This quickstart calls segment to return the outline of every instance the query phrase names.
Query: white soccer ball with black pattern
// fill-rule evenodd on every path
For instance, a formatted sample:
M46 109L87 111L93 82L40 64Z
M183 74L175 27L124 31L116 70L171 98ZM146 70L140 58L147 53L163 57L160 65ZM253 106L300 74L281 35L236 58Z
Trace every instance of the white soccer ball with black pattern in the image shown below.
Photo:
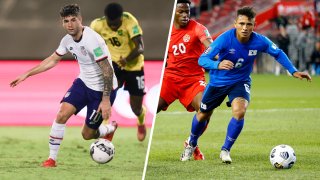
M113 159L115 152L115 148L113 144L109 141L101 138L92 143L90 147L90 155L92 159L96 162L100 164L108 163L109 162Z
M293 148L288 145L281 144L283 145L279 145L273 148L270 153L270 161L273 166L278 169L288 169L292 167L296 161L296 156L294 151Z

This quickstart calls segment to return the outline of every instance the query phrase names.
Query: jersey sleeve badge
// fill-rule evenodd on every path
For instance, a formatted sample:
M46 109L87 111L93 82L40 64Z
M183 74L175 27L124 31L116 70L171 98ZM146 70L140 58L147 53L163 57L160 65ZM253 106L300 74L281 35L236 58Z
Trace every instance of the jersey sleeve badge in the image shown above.
M101 48L102 47L97 47L99 48L94 49L94 53L96 57L101 57L99 56L103 55L103 52Z

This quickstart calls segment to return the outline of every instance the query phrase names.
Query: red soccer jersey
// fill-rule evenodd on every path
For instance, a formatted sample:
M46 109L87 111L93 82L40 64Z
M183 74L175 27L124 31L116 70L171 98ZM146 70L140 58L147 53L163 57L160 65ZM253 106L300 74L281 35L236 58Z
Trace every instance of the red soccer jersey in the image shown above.
M201 43L206 39L212 38L211 37L206 27L197 22L193 20L190 20L186 27L180 29L176 29L173 25L172 28L170 42L168 50L167 66L165 70L165 76L178 76L182 77L189 76L204 76L204 72L203 68L198 65L198 59L205 49L205 46Z

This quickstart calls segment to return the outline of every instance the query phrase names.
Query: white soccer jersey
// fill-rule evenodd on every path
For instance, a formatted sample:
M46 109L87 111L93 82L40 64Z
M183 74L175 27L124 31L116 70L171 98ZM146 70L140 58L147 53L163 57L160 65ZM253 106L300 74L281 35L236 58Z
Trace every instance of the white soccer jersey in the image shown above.
M58 48L56 52L59 56L63 56L69 51L75 58L78 62L80 68L80 72L79 77L85 84L89 88L93 90L99 91L103 91L104 87L104 83L103 76L101 69L97 63L99 61L107 58L110 65L112 66L111 60L111 56L107 46L103 38L98 34L90 28L86 26L84 26L83 34L79 41L74 41L71 35L68 34L63 37ZM117 86L117 80L115 74L113 76L113 88L115 89Z

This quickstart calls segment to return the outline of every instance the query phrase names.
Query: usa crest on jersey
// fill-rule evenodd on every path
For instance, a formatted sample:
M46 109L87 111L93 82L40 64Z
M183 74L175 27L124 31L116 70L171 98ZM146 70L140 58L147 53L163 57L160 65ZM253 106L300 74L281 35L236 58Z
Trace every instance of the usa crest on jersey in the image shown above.
M85 56L87 55L87 52L84 46L80 46L81 53Z

